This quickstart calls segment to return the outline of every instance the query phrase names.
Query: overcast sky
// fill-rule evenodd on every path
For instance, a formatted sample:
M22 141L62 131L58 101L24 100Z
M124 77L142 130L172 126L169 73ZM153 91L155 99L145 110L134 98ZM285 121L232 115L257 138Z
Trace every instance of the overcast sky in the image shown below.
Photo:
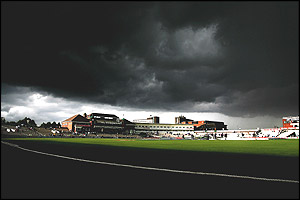
M199 1L185 2L103 2L99 1L87 2L74 1L58 2L44 1L34 2L15 2L1 1L1 116L9 120L19 120L26 116L35 120L38 124L49 121L61 121L74 115L94 112L112 114L130 120L144 118L157 114L163 123L174 123L174 118L182 114L188 118L196 120L211 120L224 121L229 129L283 126L280 119L284 116L299 116L299 1L251 2L203 2Z

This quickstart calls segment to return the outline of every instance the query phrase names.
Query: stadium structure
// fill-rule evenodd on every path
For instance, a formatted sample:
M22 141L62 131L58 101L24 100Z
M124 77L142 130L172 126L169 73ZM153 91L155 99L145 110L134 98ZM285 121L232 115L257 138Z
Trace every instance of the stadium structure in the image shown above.
M61 123L63 128L67 128L71 133L78 134L82 133L87 134L93 133L96 134L100 133L113 134L123 134L140 135L152 138L185 139L209 139L213 140L217 139L236 140L261 140L289 138L299 138L299 116L294 117L292 116L282 118L283 126L278 128L248 129L228 130L224 122L206 120L198 121L188 119L183 116L175 117L175 124L159 123L159 116L151 116L145 119L137 119L132 121L132 122L124 118L122 119L115 115L111 114L96 113L92 113L88 115L84 114L83 116L79 114L73 116L65 120Z

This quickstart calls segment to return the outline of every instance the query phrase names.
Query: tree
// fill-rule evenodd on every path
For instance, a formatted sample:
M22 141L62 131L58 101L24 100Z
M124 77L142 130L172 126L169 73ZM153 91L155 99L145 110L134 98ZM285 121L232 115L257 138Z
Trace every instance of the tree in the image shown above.
M32 127L37 127L36 123L35 122L35 121L30 119L28 125L30 125Z
M15 121L11 121L6 123L9 125L15 126L18 125Z
M51 122L47 122L46 127L46 128L50 128L51 126Z
M4 117L1 117L1 124L6 124L6 121Z
M46 124L44 122L39 126L42 128L46 128Z
M58 122L57 124L54 120L54 122L50 123L52 122L46 122L48 123L43 122L40 127L45 128L60 128L61 126L62 125Z
M52 122L51 127L53 128L57 128L57 126L56 122Z
M33 127L37 127L37 126L34 120L31 119L27 117L26 117L23 119L18 121L17 124L19 125L24 124L22 125Z

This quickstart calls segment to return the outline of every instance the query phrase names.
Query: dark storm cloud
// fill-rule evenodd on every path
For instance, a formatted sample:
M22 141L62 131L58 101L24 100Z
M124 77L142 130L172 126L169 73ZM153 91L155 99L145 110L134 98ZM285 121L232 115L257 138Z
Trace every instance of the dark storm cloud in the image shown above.
M45 91L57 96L80 100L128 107L184 111L200 111L219 112L233 116L276 115L280 116L298 114L299 105L298 26L298 2L77 2L2 2L2 61L1 74L2 82L11 85L29 86L40 91Z

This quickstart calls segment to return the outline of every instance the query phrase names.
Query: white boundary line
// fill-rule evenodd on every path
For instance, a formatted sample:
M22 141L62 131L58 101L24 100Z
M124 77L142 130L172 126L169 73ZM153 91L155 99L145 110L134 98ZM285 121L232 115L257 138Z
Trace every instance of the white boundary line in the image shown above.
M294 180L276 179L265 178L246 176L235 175L225 174L212 173L200 172L187 171L168 169L161 168L147 167L139 166L123 164L114 163L98 161L88 160L70 157L66 156L56 155L54 154L41 152L24 148L19 146L20 145L13 144L6 142L1 141L1 143L26 151L32 152L34 153L46 155L60 158L78 161L91 163L109 165L114 166L127 167L131 168L142 169L160 171L171 172L176 173L191 174L204 175L217 176L234 178L238 178L249 179L265 181L281 182L298 183L299 185L299 181Z

